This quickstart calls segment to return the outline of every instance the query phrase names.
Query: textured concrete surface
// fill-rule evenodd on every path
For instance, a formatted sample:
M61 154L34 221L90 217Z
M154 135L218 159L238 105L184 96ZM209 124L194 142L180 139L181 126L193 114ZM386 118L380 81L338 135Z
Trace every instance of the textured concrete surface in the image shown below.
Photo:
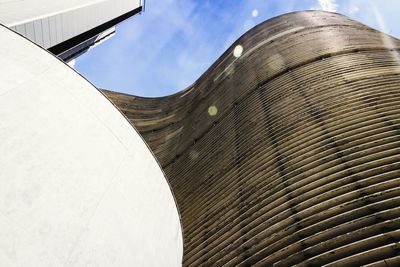
M0 266L180 266L182 258L182 238L180 221L174 199L162 171L154 157L142 139L125 117L93 86L65 64L41 48L0 25L0 248Z
M255 27L238 40L189 88L175 95L161 98L142 98L105 91L111 100L123 111L144 137L163 167L177 200L184 228L184 266L246 266L250 265L269 266L275 264L279 266L359 266L364 264L374 266L399 266L400 216L400 90L399 41L339 14L316 11L307 11L279 16Z

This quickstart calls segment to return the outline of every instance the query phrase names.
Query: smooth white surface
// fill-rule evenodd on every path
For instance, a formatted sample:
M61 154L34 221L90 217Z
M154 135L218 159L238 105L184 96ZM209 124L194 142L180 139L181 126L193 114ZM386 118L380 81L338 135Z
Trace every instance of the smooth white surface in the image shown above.
M0 2L0 22L38 44L46 49L87 31L110 20L137 8L141 5L140 0L10 0L12 1Z
M180 266L182 255L182 240L180 222L173 197L163 174L150 151L130 124L102 94L70 68L37 46L7 29L0 26L0 204L0 266Z

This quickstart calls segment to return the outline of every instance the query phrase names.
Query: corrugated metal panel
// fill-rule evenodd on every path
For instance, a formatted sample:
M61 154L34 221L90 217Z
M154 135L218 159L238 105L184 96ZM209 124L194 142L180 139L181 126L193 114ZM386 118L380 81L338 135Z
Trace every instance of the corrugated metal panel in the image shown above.
M38 21L33 21L34 27L35 37L34 41L33 39L32 41L41 46L44 46L43 35L42 25L42 21L40 20L36 20Z
M35 38L35 36L34 23L32 22L28 23L25 24L26 32L26 37L31 40L34 40Z
M50 40L50 31L49 18L44 18L41 20L43 35L43 46L46 48L51 47Z
M46 0L36 0L32 1L11 2L2 4L2 8L0 11L0 22L10 27L17 26L17 32L25 36L45 48L48 48L67 40L130 11L140 6L140 1L124 0L105 0L101 1L79 0L60 1ZM35 33L25 31L25 25L34 22L34 27Z
M53 16L48 18L49 20L49 25L50 35L49 33L50 39L50 46L55 46L53 45L57 44L57 30L56 21L56 17Z

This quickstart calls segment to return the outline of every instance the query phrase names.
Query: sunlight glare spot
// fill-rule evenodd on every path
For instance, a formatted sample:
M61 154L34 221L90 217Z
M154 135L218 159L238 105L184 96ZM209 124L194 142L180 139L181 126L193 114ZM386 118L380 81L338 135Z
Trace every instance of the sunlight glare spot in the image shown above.
M196 160L199 156L199 152L198 152L195 150L191 150L189 154L190 159L192 160Z
M268 65L272 70L276 71L284 69L285 65L285 61L284 60L280 54L275 54L270 57Z
M380 29L383 33L381 34L382 38L383 41L386 47L392 48L396 47L396 45L393 40L389 35L383 34L384 33L389 33L390 35L390 32L387 27L386 23L383 16L376 6L373 6L373 9L372 9L374 13L376 21L377 21ZM394 53L392 52L393 59L400 65L400 57L396 50Z
M234 49L233 54L236 58L240 57L242 55L243 51L243 47L241 45L237 45Z
M255 17L257 17L259 13L257 9L254 9L252 12L252 16Z
M218 111L217 107L215 105L211 105L208 109L208 113L210 116L214 116L217 115Z

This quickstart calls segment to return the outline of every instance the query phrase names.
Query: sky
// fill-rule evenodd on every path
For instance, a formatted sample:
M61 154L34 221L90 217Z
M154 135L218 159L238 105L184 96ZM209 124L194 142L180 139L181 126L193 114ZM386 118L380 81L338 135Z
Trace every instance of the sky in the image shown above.
M195 82L232 43L247 31L256 25L270 18L293 11L317 9L341 13L400 39L400 0L146 0L145 10L142 14L136 15L117 26L116 33L113 37L97 46L81 56L70 64L97 87L138 96L155 97L170 95L183 90Z

